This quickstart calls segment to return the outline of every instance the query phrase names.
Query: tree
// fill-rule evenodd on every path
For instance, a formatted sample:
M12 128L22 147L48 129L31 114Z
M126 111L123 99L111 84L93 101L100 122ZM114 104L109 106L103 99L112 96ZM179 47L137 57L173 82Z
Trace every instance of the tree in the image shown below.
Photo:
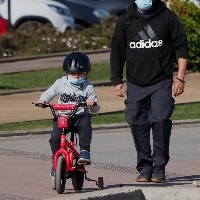
M184 25L187 35L189 50L189 60L188 69L192 70L193 71L199 71L200 73L200 46L199 48L200 40L200 23L199 25L200 19L200 9L192 3L187 0L183 1L179 0L171 0L170 3L170 7L179 17Z

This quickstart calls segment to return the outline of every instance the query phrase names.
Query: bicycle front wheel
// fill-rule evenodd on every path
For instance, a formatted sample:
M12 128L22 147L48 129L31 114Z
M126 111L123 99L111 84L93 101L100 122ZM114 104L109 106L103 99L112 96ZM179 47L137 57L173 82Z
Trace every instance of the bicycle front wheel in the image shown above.
M55 177L56 191L60 194L61 194L65 191L66 177L66 161L64 157L63 156L59 156L57 163Z

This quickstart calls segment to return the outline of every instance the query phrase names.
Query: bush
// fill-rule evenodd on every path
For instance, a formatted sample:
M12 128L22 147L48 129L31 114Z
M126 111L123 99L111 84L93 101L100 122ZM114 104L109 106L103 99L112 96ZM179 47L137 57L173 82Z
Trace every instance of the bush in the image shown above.
M175 0L171 0L171 2L170 6L179 17L184 25L187 35L189 50L189 60L188 69L192 70L193 71L199 71L200 73L200 49L199 45L200 41L200 23L199 25L200 19L200 9L192 3L191 3L187 1Z
M105 20L102 24L89 28L87 28L82 31L77 33L73 30L68 30L64 33L57 32L53 29L48 26L45 26L37 30L35 30L30 27L28 30L20 31L19 30L11 31L7 34L1 37L0 38L0 58L14 56L23 56L43 54L62 52L70 51L75 50L86 50L101 49L105 49L110 47L110 43L114 28L115 23L117 19L115 18Z

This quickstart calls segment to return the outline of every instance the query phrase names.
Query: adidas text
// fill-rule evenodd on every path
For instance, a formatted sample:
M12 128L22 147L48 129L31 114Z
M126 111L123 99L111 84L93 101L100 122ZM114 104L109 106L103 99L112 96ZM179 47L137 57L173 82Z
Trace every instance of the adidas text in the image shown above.
M163 41L162 40L154 41L150 40L152 39L147 40L149 41L141 40L138 42L130 42L130 48L132 49L139 48L137 49L144 48L154 48L159 47L163 45Z

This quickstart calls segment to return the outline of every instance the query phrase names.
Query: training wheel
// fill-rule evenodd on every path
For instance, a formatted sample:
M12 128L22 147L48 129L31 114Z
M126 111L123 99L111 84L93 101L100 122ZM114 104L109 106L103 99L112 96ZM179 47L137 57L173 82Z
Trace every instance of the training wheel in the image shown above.
M103 190L104 186L104 184L103 177L98 177L98 188L102 190Z

